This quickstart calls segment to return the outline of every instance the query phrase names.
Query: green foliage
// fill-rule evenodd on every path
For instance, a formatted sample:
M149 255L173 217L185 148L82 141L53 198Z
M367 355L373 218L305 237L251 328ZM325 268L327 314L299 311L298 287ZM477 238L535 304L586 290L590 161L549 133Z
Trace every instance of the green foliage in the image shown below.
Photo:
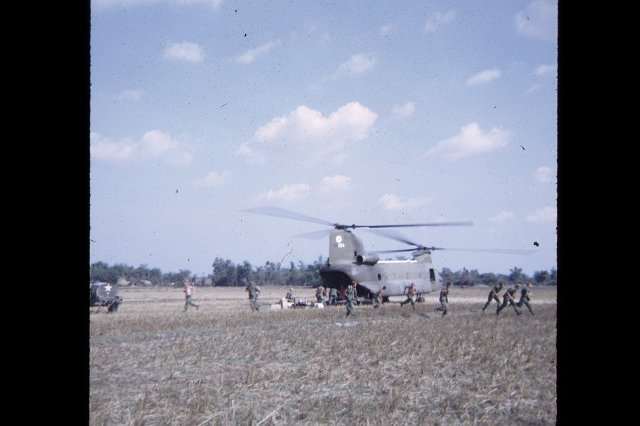
M205 277L199 277L187 270L181 270L177 273L171 272L163 273L157 268L150 268L146 265L141 265L136 268L122 264L117 264L110 266L104 262L96 262L90 266L90 281L100 281L116 283L121 277L135 285L142 285L150 283L158 286L181 285L185 277L189 277L198 285L229 286L242 286L247 281L253 281L261 285L285 286L289 287L296 286L316 287L321 283L320 270L324 263L321 255L313 264L308 265L301 261L296 262L290 261L288 265L268 261L262 266L254 267L248 260L236 265L230 260L216 257L212 265L212 273ZM535 281L536 285L557 285L557 272L554 267L549 271L536 271L533 275L533 279L523 273L521 268L515 267L511 269L509 275L490 273L479 273L477 269L470 270L464 269L454 272L450 268L443 267L440 273L443 282L450 282L454 285L474 286L480 284L492 286L501 281L505 283L523 283Z

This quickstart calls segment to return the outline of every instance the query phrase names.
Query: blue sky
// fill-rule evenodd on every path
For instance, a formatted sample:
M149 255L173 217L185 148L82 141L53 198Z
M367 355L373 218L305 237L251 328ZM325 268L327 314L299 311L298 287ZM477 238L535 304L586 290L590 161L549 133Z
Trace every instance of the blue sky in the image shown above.
M435 266L503 273L516 266L528 273L556 268L557 78L557 1L361 1L339 2L198 0L93 0L91 14L90 165L90 261L157 267L166 272L187 269L197 274L208 274L216 257L263 266L266 261L310 263L328 253L328 237L314 241L293 236L322 229L321 225L242 212L255 207L276 206L332 222L366 224L414 223L470 220L475 225L462 227L410 228L401 232L407 239L429 246L452 248L535 249L530 256L444 251L433 254ZM368 250L405 249L404 245L364 231L357 232Z

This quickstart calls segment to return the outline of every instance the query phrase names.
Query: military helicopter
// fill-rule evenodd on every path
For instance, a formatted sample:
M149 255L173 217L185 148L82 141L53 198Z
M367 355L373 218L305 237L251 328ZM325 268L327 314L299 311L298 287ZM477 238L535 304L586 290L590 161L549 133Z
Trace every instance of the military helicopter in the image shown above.
M103 307L107 307L108 312L115 312L123 301L123 299L119 294L119 287L105 282L91 282L89 290L90 288L89 308L98 307L97 313Z
M428 247L413 242L397 234L379 230L384 228L448 226L469 226L474 224L470 221L380 225L348 225L330 222L276 207L262 207L244 210L248 212L292 219L325 225L333 227L329 232L329 257L319 272L325 288L335 287L339 289L350 285L354 280L357 284L356 289L359 298L370 299L385 285L385 298L403 295L406 287L412 283L416 285L418 295L439 290L442 286L442 279L432 263L431 251L440 250L469 251L520 254L529 254L533 251L521 250L481 249L450 249L439 247ZM350 230L358 228L370 228L378 234L412 246L410 249L391 250L367 252L360 238ZM412 252L412 260L380 260L379 253ZM326 230L296 236L305 238L316 238L326 235Z

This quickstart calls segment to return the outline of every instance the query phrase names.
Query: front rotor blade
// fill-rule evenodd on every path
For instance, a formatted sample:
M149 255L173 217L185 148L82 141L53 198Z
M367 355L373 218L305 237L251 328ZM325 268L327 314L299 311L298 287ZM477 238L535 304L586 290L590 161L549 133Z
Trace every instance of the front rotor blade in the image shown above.
M326 229L326 230L317 231L313 232L294 235L293 237L297 238L312 239L318 239L328 237L331 231L330 229Z
M335 226L335 224L327 221L298 213L284 209L276 207L259 207L257 208L247 209L242 211L253 213L279 217L308 222L331 226Z
M413 242L409 240L405 237L395 232L387 230L382 230L379 228L374 231L369 231L369 232L400 242L418 247L422 247L422 245Z

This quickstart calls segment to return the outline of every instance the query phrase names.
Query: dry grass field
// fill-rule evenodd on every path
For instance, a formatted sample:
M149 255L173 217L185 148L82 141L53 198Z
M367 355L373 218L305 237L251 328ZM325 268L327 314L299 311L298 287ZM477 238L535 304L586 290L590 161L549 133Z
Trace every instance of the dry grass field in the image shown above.
M508 307L497 317L494 304L481 314L489 288L450 289L448 314L444 317L433 311L438 305L438 294L431 294L412 311L410 304L400 308L401 297L396 297L376 311L369 305L358 306L354 317L345 318L346 307L336 307L271 310L268 305L286 294L286 288L262 287L260 312L251 312L244 288L198 288L193 299L201 308L183 313L184 295L181 289L122 289L124 302L116 313L90 312L89 401L90 425L444 425L476 424L543 425L556 424L556 288L532 288L533 317L525 308L521 317ZM314 289L296 287L294 295L312 300Z

